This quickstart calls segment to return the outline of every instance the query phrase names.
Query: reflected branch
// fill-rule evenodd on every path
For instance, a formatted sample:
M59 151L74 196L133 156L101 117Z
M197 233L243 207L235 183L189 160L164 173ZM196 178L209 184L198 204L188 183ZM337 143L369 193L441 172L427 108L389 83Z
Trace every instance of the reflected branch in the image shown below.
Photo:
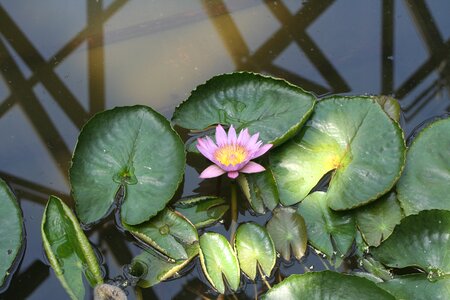
M50 274L49 267L40 261L38 260L34 260L31 265L21 272L15 277L7 291L1 295L3 299L28 299L39 286L48 278Z
M394 64L393 60L394 46L394 29L395 3L390 0L383 0L382 5L382 29L381 27L382 35L382 51L381 55L382 67L381 80L382 86L381 90L382 94L387 95L392 93L394 89Z

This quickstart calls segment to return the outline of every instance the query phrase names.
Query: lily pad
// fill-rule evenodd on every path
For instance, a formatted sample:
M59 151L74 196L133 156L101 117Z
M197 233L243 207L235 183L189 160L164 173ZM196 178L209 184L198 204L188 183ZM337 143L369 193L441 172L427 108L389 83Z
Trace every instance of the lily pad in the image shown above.
M223 294L225 291L224 277L232 291L236 291L239 287L240 283L240 269L237 257L231 246L225 237L217 233L211 232L206 232L200 238L200 260L203 271L206 277L211 284L219 293Z
M185 249L187 245L189 245L199 241L197 231L194 225L188 221L185 217L178 213L166 208L156 216L144 223L137 225L130 225L122 223L125 229L141 240L175 261L188 259L188 255Z
M292 208L288 207L281 207L275 209L271 218L267 224L266 227L274 243L276 249L284 260L289 261L291 257L291 250L295 258L299 260L304 256L307 249L307 232L304 219Z
M67 205L60 199L54 196L50 196L43 216L41 230L44 248L51 266L64 288L72 299L84 299L85 295L85 289L83 283L83 273L90 285L94 287L99 284L103 283L102 276L97 258L89 242L79 224L75 216Z
M165 118L147 106L133 106L131 107L119 107L99 113L86 123L79 135L70 170L70 179L72 187L72 194L76 202L76 210L80 220L84 223L96 222L107 214L111 207L118 191L123 187L125 194L124 201L121 208L121 216L123 221L128 224L135 225L146 221L163 209L173 196L184 174L185 160L184 146L180 138Z
M294 135L312 112L315 102L315 97L311 94L296 86L290 84L285 81L252 73L241 72L216 76L194 90L188 99L176 108L172 121L177 125L195 131L202 131L213 125L219 124L226 125L232 125L237 129L248 128L251 135L260 132L260 139L265 143L279 145Z
M9 271L21 250L24 239L24 234L22 213L19 205L13 193L2 179L0 179L0 219L2 223L0 227L0 287L4 284L6 278L9 274Z
M396 277L395 279L383 282L377 285L390 293L400 300L419 299L424 299L443 300L450 299L450 277L445 277L435 281L428 280L426 274L413 274Z
M366 243L370 246L377 246L384 240L388 238L393 231L395 226L400 223L403 216L401 207L397 200L395 192L391 192L374 202L360 208L356 212L356 219L358 227L362 234Z
M408 150L405 169L397 185L398 198L406 215L414 214L422 210L439 209L443 209L450 210L450 133L450 118L436 121L430 124L419 133Z
M381 96L372 96L372 98L376 100L380 105L389 117L397 122L400 122L401 116L401 108L399 103L398 100L392 97L383 95L379 95Z
M395 298L387 292L380 288L370 280L356 276L343 274L330 271L325 271L321 272L311 272L299 275L292 275L270 289L261 299L267 300L278 299L282 300L291 299L299 299L318 300L327 299L332 300L337 299L358 300L362 299L369 300L394 300Z
M307 197L299 204L297 212L303 217L306 223L309 240L312 245L330 258L336 255L342 256L346 254L352 245L356 235L356 225L353 216L349 213L332 211L326 204L326 192L314 192Z
M272 270L276 262L276 253L273 241L272 240L265 228L255 223L243 223L239 226L236 232L234 245L241 269L251 280L255 280L259 265L265 276L270 276Z
M278 205L279 201L278 191L271 171L267 168L266 171L258 173L248 174L241 174L237 180L245 196L249 202L252 208L255 212L261 214L265 214L266 208L271 211Z
M377 248L371 248L372 255L379 261L388 266L397 268L414 267L418 267L429 273L430 276L441 275L443 273L450 274L450 257L449 253L450 245L450 211L439 210L421 211L418 215L412 215L404 218L398 226L394 230L391 236L386 240Z
M185 260L173 262L165 259L153 251L149 250L144 251L133 259L129 271L134 277L139 277L138 286L143 288L147 288L175 276L185 267L191 262L193 258L197 256L199 249L198 243L195 243L186 247L186 251L188 258Z
M396 122L389 118L376 101L369 97L347 97L333 96L318 102L313 114L299 134L284 145L270 152L270 163L280 194L280 200L283 205L292 205L304 199L317 184L324 175L334 170L327 193L327 203L333 210L346 210L361 206L378 198L390 190L400 176L404 164L405 152L405 144L402 130Z
M229 206L226 201L222 198L213 196L202 196L198 197L193 197L179 200L173 205L175 209L187 218L198 229L210 226L220 220L229 208Z

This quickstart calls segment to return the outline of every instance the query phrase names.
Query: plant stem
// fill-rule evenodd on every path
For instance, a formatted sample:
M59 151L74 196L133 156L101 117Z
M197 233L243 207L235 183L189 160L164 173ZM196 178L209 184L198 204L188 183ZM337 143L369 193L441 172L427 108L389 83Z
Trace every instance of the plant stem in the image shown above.
M237 193L236 184L233 180L231 183L231 215L230 236L230 244L234 245L234 240L235 234L237 227L238 212L237 205Z
M143 300L143 297L141 288L137 286L135 286L135 295L137 300Z
M269 289L271 289L271 285L270 284L267 280L265 275L262 270L259 264L260 263L257 263L257 267L261 277L264 283L267 287Z

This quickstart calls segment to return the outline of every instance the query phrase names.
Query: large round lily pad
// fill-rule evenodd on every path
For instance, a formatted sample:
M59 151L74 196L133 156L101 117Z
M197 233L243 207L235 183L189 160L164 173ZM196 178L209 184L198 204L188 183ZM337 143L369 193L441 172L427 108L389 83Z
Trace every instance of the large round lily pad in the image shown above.
M133 106L131 107L120 107L97 114L85 125L79 135L70 170L70 179L72 187L72 194L76 202L76 209L78 216L83 223L90 223L98 221L108 212L120 187L124 188L125 198L121 208L121 215L124 222L131 225L139 224L149 219L163 209L174 194L184 174L185 159L184 146L180 138L165 118L147 106Z
M188 255L185 249L189 245L199 241L197 231L194 225L188 221L185 217L178 213L166 208L148 221L137 225L130 225L123 223L124 228L140 239L175 261L188 259Z
M9 275L8 271L11 267L20 251L24 238L23 221L21 209L14 195L5 182L0 178L0 218L1 222L0 231L0 287L4 284L5 278Z
M272 270L276 261L276 253L273 241L265 228L255 223L245 223L239 226L236 232L234 245L241 269L250 279L255 280L259 265L263 273L262 276L270 276Z
M86 277L92 288L103 282L102 276L97 258L89 242L80 226L76 217L67 205L61 200L54 196L50 196L42 220L41 230L44 248L51 266L62 285L72 299L84 299L85 295L85 290L82 277Z
M248 128L251 134L260 133L260 139L265 143L271 143L275 145L279 145L294 135L311 113L315 102L315 97L311 94L282 80L251 73L234 73L216 76L194 90L188 99L176 108L172 121L181 127L196 131L204 130L215 124L232 125L237 129Z
M225 287L224 278L232 290L235 291L239 288L240 282L240 269L238 260L236 254L225 237L217 233L211 232L207 232L200 237L200 253L199 251L200 260L204 274L208 280L217 291L222 294L225 292Z
M282 258L289 262L291 255L291 251L295 258L299 260L304 256L307 249L307 240L308 240L306 227L304 219L292 208L288 207L281 207L275 209L271 218L267 224L266 227L275 245L276 250L280 253Z
M397 185L398 198L402 207L407 215L416 213L422 210L437 209L443 209L450 210L450 123L450 118L436 121L430 124L418 134L408 150L405 169Z
M263 300L278 300L296 299L321 300L325 299L332 300L339 300L343 299L352 300L358 300L362 299L367 300L394 300L395 298L387 292L380 288L371 281L357 276L347 275L330 271L325 271L321 272L311 272L300 275L292 275L273 287L263 296Z
M391 189L399 177L404 164L405 148L403 133L399 125L388 116L374 99L360 96L354 97L345 97L333 96L318 102L313 114L301 131L292 139L282 147L273 150L270 155L271 166L280 194L280 201L285 205L292 205L304 199L327 172L334 170L328 190L327 197L328 205L335 210L343 210L358 207L376 199Z
M396 297L396 299L403 299L407 300L412 299L419 299L442 300L450 299L450 277L447 276L440 279L431 281L428 279L426 274L413 274L409 275L400 276L392 280L380 283L377 285Z
M411 215L403 219L400 224L394 230L391 236L386 240L377 248L371 248L372 255L382 263L391 267L402 268L411 266L420 268L427 272L432 276L444 273L450 274L450 211L438 210L421 211L418 215Z

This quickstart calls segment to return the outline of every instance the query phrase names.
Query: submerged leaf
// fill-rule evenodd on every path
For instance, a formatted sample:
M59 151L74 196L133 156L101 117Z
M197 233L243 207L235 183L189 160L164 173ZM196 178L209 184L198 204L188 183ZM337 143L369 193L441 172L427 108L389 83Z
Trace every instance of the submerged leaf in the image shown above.
M326 204L326 192L314 192L307 197L299 204L297 212L305 219L310 243L316 248L331 258L336 254L340 256L345 255L350 248L356 236L356 227L354 219L352 215L348 213L332 211Z
M418 134L408 150L405 169L397 185L398 198L406 215L414 214L422 210L439 209L443 209L450 210L450 133L450 118L436 121L430 124Z
M210 226L220 220L229 208L229 206L226 201L222 198L213 196L202 196L198 197L193 197L179 200L173 205L175 209L187 218L198 229Z
M273 242L265 228L255 223L244 223L239 226L236 232L234 245L241 269L250 279L255 280L257 272L258 266L259 265L265 276L270 276L272 270L276 261L276 252Z
M400 225L396 226L392 235L377 248L371 248L370 251L375 258L384 264L394 268L418 267L430 274L428 275L438 277L444 273L450 274L450 257L449 253L450 245L450 211L439 210L421 211L418 215L411 215L405 218L401 221Z
M0 178L0 218L1 222L0 231L0 287L4 284L5 280L9 273L8 270L10 269L17 257L24 241L23 221L21 209L14 195L5 182Z
M311 94L282 80L251 73L242 73L237 73L218 75L195 89L187 100L177 107L174 113L173 122L181 127L196 131L205 129L214 124L234 125L236 129L248 128L251 135L259 132L262 142L279 145L294 135L311 113L315 102L315 97Z
M67 205L61 200L54 196L50 196L43 216L41 229L44 248L51 266L61 283L72 299L83 299L85 295L85 291L83 283L83 273L92 287L102 283L103 281L98 261L94 252L89 242L81 228L75 216Z
M271 171L268 169L265 171L260 173L246 174L241 174L237 180L245 196L249 202L253 210L258 213L261 214L265 213L266 208L271 211L278 205L279 201L278 191Z
M385 193L390 190L400 176L404 164L405 150L405 144L402 131L398 124L389 118L375 101L368 97L349 97L333 96L318 102L312 116L300 132L282 147L273 150L270 155L270 163L280 194L280 200L283 205L291 205L299 202L307 196L325 174L334 170L327 193L327 205L335 210L346 210L361 206L378 198Z
M240 272L239 263L235 253L231 246L224 236L217 233L207 232L200 237L200 259L203 271L207 279L218 292L223 294L225 291L224 277L232 291L236 291L239 287L240 283Z
M274 210L272 217L266 225L268 231L275 245L276 249L286 261L289 261L291 257L291 250L292 250L294 257L299 260L304 256L307 249L307 232L305 222L301 216L293 209L288 207L281 207Z
M268 300L277 299L281 300L294 299L323 300L321 299L338 300L344 299L351 300L358 300L362 299L367 300L394 300L395 298L371 281L357 276L347 275L330 271L324 271L322 272L310 272L299 275L292 275L273 287L263 296L262 300Z
M199 241L197 231L193 224L191 223L180 214L175 212L170 209L166 208L156 216L144 223L137 225L130 225L123 223L124 228L130 232L135 236L145 242L173 260L185 260L189 257L185 249L187 245L189 245Z
M124 188L125 198L121 208L121 217L124 222L131 225L136 225L148 220L164 208L176 191L184 173L185 161L184 147L180 138L165 118L147 106L133 106L129 107L119 107L99 113L86 123L79 135L70 170L70 179L72 187L72 194L76 202L76 211L82 223L91 223L100 220L109 210L120 187Z

